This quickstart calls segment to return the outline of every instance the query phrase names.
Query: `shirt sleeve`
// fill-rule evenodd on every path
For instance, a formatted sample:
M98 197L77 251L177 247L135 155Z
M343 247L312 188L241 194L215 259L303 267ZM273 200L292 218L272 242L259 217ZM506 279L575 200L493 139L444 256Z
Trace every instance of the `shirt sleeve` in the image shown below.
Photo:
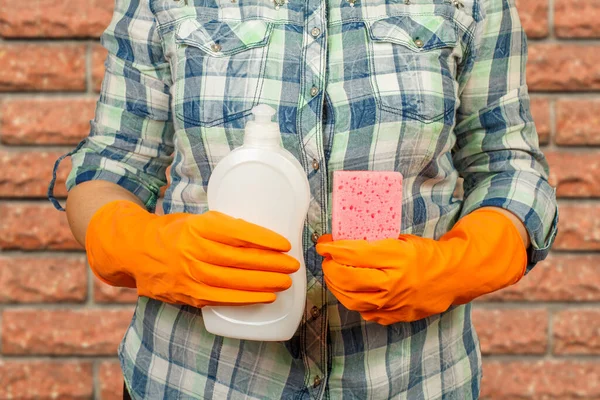
M464 181L463 216L481 207L491 206L503 208L512 212L524 223L531 240L527 273L539 261L543 260L547 255L557 232L558 212L555 190L548 182L549 169L546 159L539 147L537 131L530 111L530 101L525 78L527 55L527 39L513 0L483 0L470 46L458 72L459 92L461 103L457 112L456 141L453 151L453 161Z
M101 43L108 51L100 94L89 134L76 148L64 156L71 156L72 168L66 182L67 190L83 182L93 180L103 180L116 183L139 197L149 210L154 211L161 186L166 185L166 169L172 160L173 146L173 130L169 90L171 77L169 65L164 56L154 16L150 9L148 1L117 0L112 21L101 37ZM53 203L60 209L58 203L54 198ZM52 195L51 187L48 195Z

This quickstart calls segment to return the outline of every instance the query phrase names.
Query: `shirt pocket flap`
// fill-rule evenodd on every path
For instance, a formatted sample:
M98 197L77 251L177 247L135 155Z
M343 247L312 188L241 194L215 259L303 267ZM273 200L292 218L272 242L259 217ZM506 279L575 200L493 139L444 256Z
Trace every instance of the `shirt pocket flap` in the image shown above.
M272 28L272 24L261 20L252 20L240 22L231 22L213 21L201 23L195 19L188 19L181 22L178 27L176 33L176 41L181 44L186 44L200 49L212 56L217 57L224 57L239 53L252 48L265 46L268 41Z
M445 17L437 15L403 15L384 18L367 24L370 39L376 42L389 42L402 45L416 52L432 50L447 47L455 47L457 43L457 34L455 25Z

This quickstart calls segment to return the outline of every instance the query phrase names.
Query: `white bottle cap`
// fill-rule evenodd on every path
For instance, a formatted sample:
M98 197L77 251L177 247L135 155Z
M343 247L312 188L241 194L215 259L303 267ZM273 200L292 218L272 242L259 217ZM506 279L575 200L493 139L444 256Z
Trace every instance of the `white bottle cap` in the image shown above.
M246 124L244 142L245 145L275 145L280 146L280 138L279 123L271 121L276 111L271 107L265 104L259 104L252 109L253 119Z

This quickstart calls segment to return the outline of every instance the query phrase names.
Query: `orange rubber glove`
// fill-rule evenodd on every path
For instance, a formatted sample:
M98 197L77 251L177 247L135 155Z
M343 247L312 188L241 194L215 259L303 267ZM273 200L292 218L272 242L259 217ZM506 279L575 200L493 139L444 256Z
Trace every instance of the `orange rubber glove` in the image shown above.
M274 232L242 220L211 211L200 215L181 213L160 216L152 214L133 202L118 200L104 205L94 214L86 231L86 249L90 267L97 277L112 286L136 287L139 295L175 304L187 304L197 307L208 305L242 305L274 302L277 293L291 287L291 278L287 275L299 270L299 263L295 258L283 253L289 251L291 246L287 239Z
M323 270L325 281L329 289L346 308L360 312L364 319L386 325L402 321L413 321L446 311L452 305L467 303L477 297L516 283L524 275L527 263L526 249L518 230L510 219L501 213L488 209L480 209L460 219L455 226L438 240L429 239L411 235L400 235L398 239L389 239L372 242L361 240L332 241L330 234L323 236L317 246L317 252L324 257Z

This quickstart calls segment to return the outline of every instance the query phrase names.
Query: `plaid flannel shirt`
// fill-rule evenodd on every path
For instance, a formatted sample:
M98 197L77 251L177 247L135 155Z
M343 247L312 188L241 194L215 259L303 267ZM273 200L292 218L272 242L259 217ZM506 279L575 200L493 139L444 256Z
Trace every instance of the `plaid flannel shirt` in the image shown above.
M308 282L305 316L295 336L287 342L251 342L213 336L205 331L200 310L140 297L132 321L118 350L125 379L133 398L163 399L473 399L479 397L481 362L478 340L470 318L470 305L451 307L448 311L419 321L382 326L362 320L359 314L343 307L325 287L314 239L329 229L332 174L335 170L394 170L403 173L402 232L436 239L452 228L458 218L482 206L495 206L510 210L523 221L531 238L528 270L545 257L555 235L558 216L554 190L548 183L548 164L539 149L525 78L527 43L513 0L189 0L117 0L113 19L101 40L109 52L101 93L89 136L65 156L72 156L72 170L67 181L68 190L81 182L100 179L114 182L136 194L153 212L170 164L170 184L164 196L163 212L205 213L207 183L214 166L243 141L243 129L253 106L263 102L276 108L284 145L304 166L311 188L311 202L304 232L304 251ZM454 196L458 178L464 178L464 199Z

